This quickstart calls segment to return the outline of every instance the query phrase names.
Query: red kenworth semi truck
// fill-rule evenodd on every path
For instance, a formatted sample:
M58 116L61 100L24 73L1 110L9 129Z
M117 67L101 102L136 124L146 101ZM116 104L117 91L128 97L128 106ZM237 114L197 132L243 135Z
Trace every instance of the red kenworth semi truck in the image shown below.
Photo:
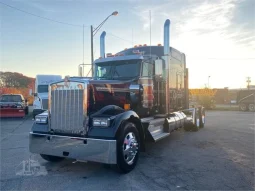
M48 110L41 114L37 115L30 133L30 152L40 154L45 159L49 161L59 161L65 158L71 158L84 161L93 161L108 164L115 164L119 170L126 173L132 170L136 165L138 161L140 152L145 151L146 141L157 141L170 135L171 132L179 128L184 127L191 130L198 130L198 128L204 126L205 118L205 113L203 107L195 108L189 108L188 85L188 70L186 67L185 55L177 50L169 46L169 33L170 21L166 20L164 27L164 46L140 46L124 50L114 55L110 54L105 55L104 40L106 32L101 35L100 44L101 57L93 62L93 74L92 78L75 77L67 77L63 80L51 84L49 91L49 103Z

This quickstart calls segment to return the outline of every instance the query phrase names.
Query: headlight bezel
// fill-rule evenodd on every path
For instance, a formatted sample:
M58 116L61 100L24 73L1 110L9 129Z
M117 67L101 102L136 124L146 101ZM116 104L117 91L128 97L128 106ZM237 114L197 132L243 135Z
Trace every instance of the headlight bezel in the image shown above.
M48 122L48 114L49 113L46 112L42 113L38 115L35 116L35 123L38 124L47 124Z

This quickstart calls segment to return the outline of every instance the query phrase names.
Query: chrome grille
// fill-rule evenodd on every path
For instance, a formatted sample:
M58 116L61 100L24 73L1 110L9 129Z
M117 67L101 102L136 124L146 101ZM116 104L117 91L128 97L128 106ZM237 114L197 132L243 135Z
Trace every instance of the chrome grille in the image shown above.
M82 89L68 89L64 90L56 90L51 92L51 107L50 111L51 115L50 123L51 129L52 129L56 132L65 133L78 134L82 134L84 131L83 122L84 118L83 111L83 97L84 90Z
M44 109L48 109L48 99L42 99L42 108Z

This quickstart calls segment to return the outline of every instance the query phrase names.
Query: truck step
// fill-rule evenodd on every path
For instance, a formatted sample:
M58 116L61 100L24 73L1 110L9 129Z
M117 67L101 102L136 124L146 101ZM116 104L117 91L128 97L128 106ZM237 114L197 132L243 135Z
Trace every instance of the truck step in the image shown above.
M148 124L148 130L151 136L152 140L156 142L157 141L169 135L169 133L168 132L164 132L164 125L165 119L163 118L159 118L155 119L153 118L151 119L146 121Z
M163 132L161 133L160 133L153 135L153 138L155 142L156 142L170 135L170 133L167 133Z

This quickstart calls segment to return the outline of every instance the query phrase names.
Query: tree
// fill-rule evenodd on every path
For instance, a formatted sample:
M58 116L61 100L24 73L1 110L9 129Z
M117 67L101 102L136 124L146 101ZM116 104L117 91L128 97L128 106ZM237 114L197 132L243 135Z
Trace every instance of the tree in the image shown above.
M35 79L23 75L23 74L15 72L4 72L0 71L0 95L5 94L22 94L28 101L31 104L33 100L33 97L29 95L29 89L33 89L34 87Z
M23 74L15 72L2 72L1 70L0 75L0 83L1 87L6 87L23 88L27 88L32 82L33 84L34 79L23 75Z

